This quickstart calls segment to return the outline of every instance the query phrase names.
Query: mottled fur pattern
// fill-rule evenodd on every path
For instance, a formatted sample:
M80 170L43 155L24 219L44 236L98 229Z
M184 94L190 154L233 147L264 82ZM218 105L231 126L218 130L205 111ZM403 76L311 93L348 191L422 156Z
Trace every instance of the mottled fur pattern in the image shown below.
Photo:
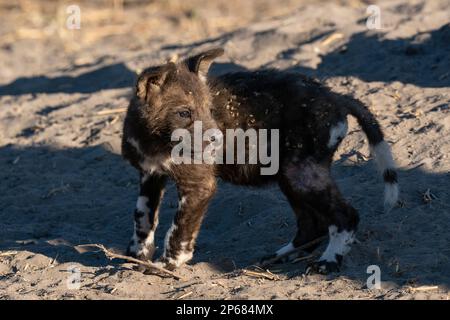
M141 187L140 196L148 198L147 228L142 228L142 212L136 211L136 230L129 247L129 254L148 260L155 245L149 239L149 232L154 232L158 219L158 210L167 176L175 181L179 196L179 206L172 226L166 236L164 252L159 262L167 268L175 268L192 258L196 238L209 202L215 191L217 178L240 185L259 186L273 182L278 183L281 190L286 196L297 217L298 231L291 243L284 247L291 250L323 235L330 234L330 242L326 251L312 269L322 273L337 270L344 255L348 250L359 220L356 210L344 200L330 174L330 169L333 155L347 131L347 114L356 117L367 136L371 147L380 159L380 168L390 189L397 186L397 179L388 145L383 141L383 135L375 118L363 104L353 98L336 94L314 80L298 74L272 70L249 71L226 74L215 78L207 77L207 71L214 58L222 54L223 49L212 49L177 63L172 62L145 70L137 80L136 93L130 103L125 121L122 147L123 155L141 174ZM170 138L172 130L183 128L193 131L193 123L198 120L202 121L204 130L215 128L223 132L227 129L280 129L280 169L276 175L260 175L261 164L175 164L171 161L170 152L174 144ZM388 206L395 204L397 194L390 196ZM224 155L228 154L224 143Z

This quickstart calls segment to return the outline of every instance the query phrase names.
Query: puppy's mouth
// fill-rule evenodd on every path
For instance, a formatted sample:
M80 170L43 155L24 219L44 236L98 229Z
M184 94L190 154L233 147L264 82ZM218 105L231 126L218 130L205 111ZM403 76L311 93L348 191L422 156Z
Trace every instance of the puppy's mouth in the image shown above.
M203 150L199 151L191 151L190 156L195 159L210 158L215 158L217 154L217 152L216 148L210 149L208 150L207 151L205 147Z
M188 143L182 145L182 149L176 152L178 153L177 158L182 158L184 162L192 163L193 162L198 164L203 163L211 164L215 162L217 157L220 153L221 145L217 145L217 141L204 141L200 144ZM183 140L175 142L173 146L179 146L179 143Z

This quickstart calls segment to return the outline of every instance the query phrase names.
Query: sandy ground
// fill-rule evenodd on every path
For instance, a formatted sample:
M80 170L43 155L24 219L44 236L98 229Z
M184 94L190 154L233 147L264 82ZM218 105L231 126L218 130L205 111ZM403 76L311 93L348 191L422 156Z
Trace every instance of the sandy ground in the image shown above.
M142 24L133 25L125 32L103 31L103 36L89 34L89 24L79 30L56 33L49 26L44 35L29 26L14 30L12 21L26 8L9 8L2 2L2 10L10 10L0 24L0 195L0 299L246 299L448 299L450 280L450 108L450 4L449 0L419 1L394 0L380 3L383 29L367 30L365 22L367 4L361 1L315 3L286 1L284 8L265 0L261 15L255 15L259 4L242 8L237 15L220 7L199 6L199 12L174 22L169 11L151 5L146 12L137 5L126 8L121 17L122 25L145 20ZM360 212L361 222L357 237L359 241L345 260L341 274L304 276L305 262L275 265L269 268L275 276L271 279L244 275L241 270L290 240L296 230L293 215L286 201L277 188L247 189L221 183L204 222L193 261L177 271L185 280L146 275L120 260L109 261L100 252L78 253L73 246L88 243L98 243L123 251L132 233L132 213L137 193L137 173L120 158L120 142L123 113L99 115L99 111L126 107L136 72L148 65L159 62L176 53L183 54L222 44L227 53L211 70L215 74L243 68L274 67L302 72L319 78L337 91L351 93L366 103L381 122L399 165L402 206L387 214L382 213L382 182L370 157L364 135L352 120L348 136L337 153L334 174L344 194ZM160 254L164 234L170 225L176 205L175 187L171 183L163 204L157 238ZM367 289L368 265L378 265L381 270L382 289ZM72 267L81 271L79 288L69 287ZM184 24L186 19L195 20L191 25ZM35 25L45 24L36 17Z

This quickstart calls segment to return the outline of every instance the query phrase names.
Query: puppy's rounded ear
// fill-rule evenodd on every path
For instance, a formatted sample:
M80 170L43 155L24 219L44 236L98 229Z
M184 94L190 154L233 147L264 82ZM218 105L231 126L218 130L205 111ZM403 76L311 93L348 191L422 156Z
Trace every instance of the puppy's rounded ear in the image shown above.
M136 93L137 97L144 101L148 101L151 94L159 93L161 87L164 83L167 77L171 72L176 71L176 65L170 61L169 63L160 66L150 67L144 70L138 77L136 84Z
M224 48L214 48L198 54L194 56L190 57L185 61L188 68L191 72L196 73L203 82L206 82L206 77L209 69L214 59L224 54Z

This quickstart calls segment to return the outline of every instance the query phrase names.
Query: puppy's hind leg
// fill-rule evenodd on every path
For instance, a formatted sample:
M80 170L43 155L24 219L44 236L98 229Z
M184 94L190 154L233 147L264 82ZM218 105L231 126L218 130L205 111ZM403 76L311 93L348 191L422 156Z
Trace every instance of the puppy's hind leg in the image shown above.
M319 259L308 267L307 273L314 272L325 274L339 271L344 256L350 251L351 245L354 241L359 218L357 211L343 199L336 185L333 183L327 190L323 192L321 198L324 203L320 205L322 212L326 212L329 219L328 227L329 241L325 250Z
M350 246L353 241L359 219L356 210L345 202L330 175L328 166L319 163L312 159L306 159L298 163L291 163L284 167L283 176L280 180L280 186L287 197L297 216L298 231L295 237L285 250L295 248L328 234L329 238L329 243L326 249L319 259L308 268L312 272L326 273L338 271L344 255L350 250ZM280 249L277 254L284 251Z
M282 173L279 179L279 185L281 190L287 199L296 216L297 232L293 240L278 250L273 254L265 257L261 260L261 264L267 264L273 262L285 262L299 255L298 248L311 243L304 251L311 252L320 244L320 241L315 241L327 235L327 227L329 220L326 215L323 215L314 204L318 200L316 195L321 193L314 189L325 189L330 180L328 176L326 167L319 166L311 161L308 160L303 163L290 163L283 167ZM311 177L315 175L324 181L312 181Z

